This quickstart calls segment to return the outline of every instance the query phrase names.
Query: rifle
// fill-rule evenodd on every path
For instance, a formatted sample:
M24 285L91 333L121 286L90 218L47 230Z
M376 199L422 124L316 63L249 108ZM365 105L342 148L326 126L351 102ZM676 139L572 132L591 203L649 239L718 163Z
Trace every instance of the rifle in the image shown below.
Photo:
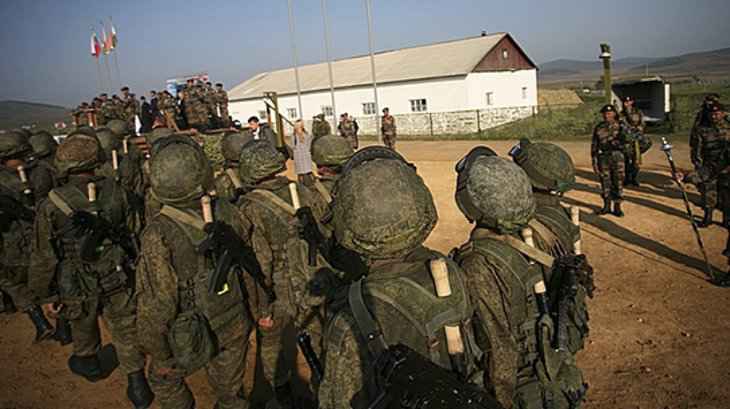
M682 183L678 178L676 165L674 161L672 152L673 146L667 141L666 137L662 137L662 144L661 149L666 154L671 170L672 178L680 189L688 216L698 245L704 258L705 266L705 272L711 282L718 283L721 281L720 277L716 276L708 258L699 230L695 221L694 217L686 191Z
M324 375L324 371L322 365L311 344L311 336L306 332L302 332L297 337L297 343L311 371L313 376L318 383L322 382Z
M0 194L0 225L6 225L13 221L18 220L32 222L35 216L34 212L9 194Z
M88 263L93 263L98 261L100 255L98 251L99 246L105 239L109 239L113 243L120 246L131 260L136 260L139 253L137 244L131 236L126 228L118 229L106 220L96 214L83 210L75 210L72 214L66 226L60 230L60 235L64 235L71 231L76 231L76 237L81 239L80 254L81 260Z
M198 247L198 251L211 255L216 261L216 266L208 281L208 289L210 294L216 294L225 290L228 276L231 269L235 266L241 267L248 272L264 291L269 299L269 303L273 303L276 297L272 287L265 285L265 277L252 249L242 240L231 226L221 221L206 223L205 230L208 236Z

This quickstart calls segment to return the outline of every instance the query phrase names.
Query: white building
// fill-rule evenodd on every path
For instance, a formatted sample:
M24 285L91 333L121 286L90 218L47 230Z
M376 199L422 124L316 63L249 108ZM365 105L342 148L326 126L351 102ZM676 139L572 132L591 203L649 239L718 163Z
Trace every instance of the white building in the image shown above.
M537 108L537 67L508 33L499 33L478 37L382 52L375 54L375 65L380 109L388 107L397 120L400 134L452 133L475 132L534 114ZM266 112L263 95L266 91L278 93L280 111L290 119L309 118L322 112L331 117L332 111L327 62L299 67L299 72L302 95L302 113L298 112L295 75L292 68L258 74L229 91L229 110L233 118L244 122L252 115L264 117ZM333 61L333 72L337 115L346 112L357 118L363 130L372 134L376 116L369 55Z

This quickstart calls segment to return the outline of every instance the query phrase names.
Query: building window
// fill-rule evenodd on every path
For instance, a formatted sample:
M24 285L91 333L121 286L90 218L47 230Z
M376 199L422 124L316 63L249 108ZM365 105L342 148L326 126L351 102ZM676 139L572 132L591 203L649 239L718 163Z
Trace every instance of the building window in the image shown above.
M528 88L526 87L522 87L522 99L527 99L528 97Z
M487 92L486 95L486 106L492 106L494 103L494 97L493 92Z
M414 100L410 100L411 107L411 111L414 112L426 112L427 110L427 100L425 99L412 99Z
M376 115L377 113L376 107L374 102L368 102L362 104L363 110L363 114L366 115Z
M323 105L325 106L321 106L321 111L326 117L330 117L334 115L333 107L328 105Z
M502 50L502 58L505 60L509 59L509 52L506 48Z
M298 119L297 110L296 108L288 108L287 110L287 114L290 119Z
M258 117L261 121L265 121L269 119L267 117L267 113L265 110L261 110L259 111L258 112Z

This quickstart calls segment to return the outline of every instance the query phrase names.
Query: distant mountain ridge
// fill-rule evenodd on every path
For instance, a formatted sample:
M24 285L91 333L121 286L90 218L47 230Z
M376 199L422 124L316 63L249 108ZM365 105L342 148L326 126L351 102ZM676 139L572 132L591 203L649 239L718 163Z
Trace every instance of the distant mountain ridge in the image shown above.
M7 129L33 125L45 128L52 127L54 123L62 121L69 122L70 109L64 107L50 104L29 102L12 100L0 101L0 129Z
M651 75L660 75L668 77L694 77L705 78L730 77L730 48L690 53L676 56L661 58L637 57L628 57L614 60L612 65L613 75L620 79L620 77L633 78L644 75L647 71ZM539 77L541 81L548 83L583 81L597 81L603 73L603 66L601 60L588 61L565 59L558 59L540 65Z

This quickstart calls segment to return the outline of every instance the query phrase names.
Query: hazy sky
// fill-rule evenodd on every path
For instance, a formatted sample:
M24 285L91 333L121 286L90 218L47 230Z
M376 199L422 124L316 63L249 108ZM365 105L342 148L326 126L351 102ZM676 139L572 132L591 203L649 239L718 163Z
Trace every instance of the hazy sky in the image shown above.
M223 81L228 89L258 72L289 66L291 62L286 0L217 0L199 1L169 0L124 1L88 0L0 0L0 57L1 100L16 99L72 106L98 92L96 64L89 52L90 27L99 28L99 20L112 16L119 35L118 55L122 81L140 95L151 89L163 89L165 79L192 72L208 71L213 81ZM608 1L582 0L513 0L505 2L482 0L373 0L376 49L382 50L478 35L481 30L510 32L536 62L541 63L560 58L596 59L600 41L610 42L617 57L638 56L667 56L696 51L730 47L730 5L727 0L616 0ZM328 0L333 57L340 58L367 52L367 30L363 0ZM323 36L320 0L294 0L298 49L302 64L324 60Z

